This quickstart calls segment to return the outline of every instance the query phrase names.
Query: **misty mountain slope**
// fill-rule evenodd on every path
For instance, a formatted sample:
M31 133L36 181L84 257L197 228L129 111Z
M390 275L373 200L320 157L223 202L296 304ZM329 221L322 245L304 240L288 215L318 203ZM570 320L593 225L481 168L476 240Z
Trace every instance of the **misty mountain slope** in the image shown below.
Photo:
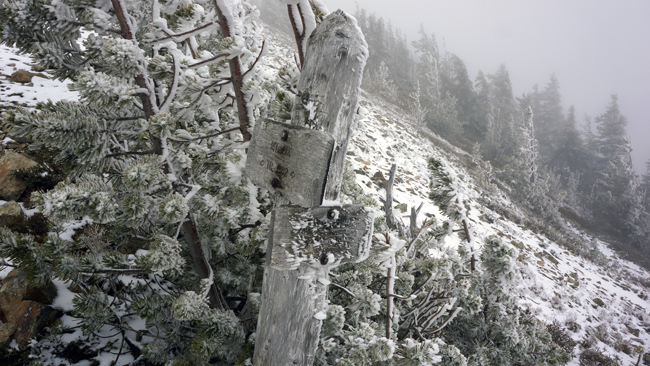
M429 175L426 161L432 156L443 159L456 171L462 197L469 201L469 218L480 243L488 235L496 235L518 250L518 267L525 280L520 286L521 295L520 306L529 309L547 324L557 319L562 325L574 322L582 327L571 335L576 342L582 340L588 333L602 338L597 346L622 359L624 365L637 363L637 356L631 357L623 352L624 345L641 346L650 342L650 336L644 328L650 330L649 302L646 288L633 279L648 278L648 273L637 265L618 258L606 243L581 233L586 241L596 240L599 248L608 259L610 268L602 268L555 243L502 217L477 202L482 194L469 175L459 163L458 150L450 152L436 146L410 123L410 119L397 109L366 93L360 103L366 110L365 118L360 121L348 152L348 160L355 170L358 185L380 202L385 196L381 178L388 178L391 164L398 164L394 187L394 203L396 214L403 216L406 223L411 208L425 202L419 220L426 215L434 215L439 219L445 219L428 198ZM448 237L445 246L458 245L458 237ZM497 198L509 206L513 206L504 195ZM578 364L577 356L571 364Z
M0 77L0 105L4 106L19 105L33 106L39 101L51 100L54 102L62 100L78 100L78 92L70 91L67 86L70 82L67 81L63 83L57 80L53 80L47 73L41 73L32 69L32 60L29 56L16 54L16 50L1 44L0 49ZM19 82L11 80L13 74L22 71L26 71L32 74L31 82Z
M587 242L595 241L610 263L609 268L602 268L584 258L577 256L550 240L503 217L479 203L483 193L464 166L469 155L429 131L415 127L405 111L370 94L362 92L360 105L364 110L364 117L359 120L350 144L347 160L354 169L358 186L380 203L386 195L384 187L392 163L397 164L397 171L393 190L395 211L408 224L409 209L423 204L419 220L433 214L439 221L445 219L440 211L428 198L430 179L427 162L431 156L442 159L456 173L460 194L468 203L468 217L477 237L476 243L480 245L485 237L495 234L518 251L518 268L525 280L519 285L521 307L528 308L538 317L547 323L557 320L564 326L568 324L580 324L571 335L577 342L589 335L598 340L597 347L605 349L606 353L620 357L623 365L635 364L638 358L624 353L627 342L632 347L650 345L650 324L648 290L639 283L650 276L646 271L634 264L618 258L605 243L576 230ZM270 29L265 32L269 49L262 72L268 82L273 83L281 66L293 62L293 44L289 36ZM31 86L19 84L10 84L8 91L24 91L25 97L16 97L15 101L31 105L49 99L74 99L76 93L64 92L65 86L49 80L34 79L34 85L42 85L34 91L27 92ZM28 66L29 58L12 54L14 50L2 46L0 50L0 67L5 75L13 70L11 63ZM55 307L68 311L73 308L71 292L60 291L59 297L54 300ZM504 194L490 198L516 210L515 206ZM443 246L454 247L460 242L457 236L446 238ZM0 98L5 103L13 99L5 98L6 93ZM576 356L570 365L579 365ZM129 360L123 357L119 364L123 364ZM71 321L71 317L66 315L65 321Z

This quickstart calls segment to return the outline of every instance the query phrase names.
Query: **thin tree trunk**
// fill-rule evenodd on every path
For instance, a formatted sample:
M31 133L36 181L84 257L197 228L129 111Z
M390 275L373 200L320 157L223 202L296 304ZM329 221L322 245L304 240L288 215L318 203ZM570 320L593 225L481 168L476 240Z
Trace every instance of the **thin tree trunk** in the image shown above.
M213 274L211 277L212 270L201 245L199 235L191 213L190 211L182 224L182 228L185 240L190 243L189 248L191 254L194 260L195 269L198 275L203 279L214 277ZM227 307L217 286L212 282L209 292L209 298L211 307L225 310Z
M244 141L249 141L251 138L251 134L249 131L252 116L250 116L243 90L243 76L240 58L237 56L232 58L228 61L237 107L238 116L240 124L240 130L243 136ZM232 37L229 24L217 0L213 0L223 37ZM230 9L226 9L225 11L230 11Z
M393 322L394 288L395 278L397 266L396 261L395 254L392 255L390 267L387 272L386 295L387 299L386 330L386 338L390 340L392 336L392 329L391 327Z
M294 16L293 5L287 5L287 9L292 28L293 30L294 36L296 40L300 65L300 68L302 68L304 64L304 53L302 47L304 36L305 27L302 19L296 20ZM298 21L300 21L303 27L303 31L301 33L298 29ZM300 5L296 4L297 9L300 14L301 12Z
M187 216L182 226L183 230L184 238L189 248L198 275L203 279L209 278L211 270L208 263L200 242L198 232L194 223L193 218L190 211ZM139 93L138 96L141 100L145 116L147 120L157 114L158 110L155 100L155 91L153 88L153 81L149 79L145 73L141 73L135 77L136 84L142 89L147 90L147 93ZM120 25L121 33L124 39L135 41L135 36L129 23L128 15L123 6L125 4L120 0L111 0L117 18ZM215 284L212 284L209 294L210 300L210 305L217 308L224 309L225 305L220 298L220 292ZM153 152L158 155L163 155L163 146L160 138L149 133L149 136L153 146ZM169 167L165 165L164 169L167 171Z
M393 164L391 167L389 178L386 184L386 200L384 208L386 216L386 223L389 228L393 230L397 230L399 236L403 238L411 237L407 231L403 222L399 218L395 217L392 207L393 200L393 196L392 191L396 170L396 164Z

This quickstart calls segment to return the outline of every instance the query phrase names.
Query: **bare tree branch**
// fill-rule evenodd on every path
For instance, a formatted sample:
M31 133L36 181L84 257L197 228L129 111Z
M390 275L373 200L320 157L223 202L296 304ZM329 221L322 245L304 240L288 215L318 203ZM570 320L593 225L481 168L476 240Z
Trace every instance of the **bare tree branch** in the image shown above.
M167 138L168 140L181 143L186 143L200 140L218 136L224 134L238 130L239 130L239 127L235 127L226 130L220 131L216 133L208 135L198 137L191 139L183 139L185 140L171 138Z
M109 154L104 157L109 158L120 156L133 155L146 155L153 154L154 152L154 150L147 150L145 151L128 151L126 152Z
M240 124L240 130L245 141L249 141L252 136L248 129L250 128L251 118L245 98L243 88L243 77L241 67L240 56L236 56L229 59L229 65L232 83L236 98L238 115ZM220 28L224 37L232 37L230 26L217 0L213 0L214 6L216 10L219 21Z
M163 42L169 40L176 42L181 42L191 37L201 33L207 31L210 27L219 25L216 19L208 23L202 25L191 30L184 32L170 35L166 37L160 38L148 43L152 45Z
M208 65L215 62L219 61L219 59L229 56L229 54L225 53L221 53L209 59L203 60L199 62L187 66L188 69L193 69L202 66Z

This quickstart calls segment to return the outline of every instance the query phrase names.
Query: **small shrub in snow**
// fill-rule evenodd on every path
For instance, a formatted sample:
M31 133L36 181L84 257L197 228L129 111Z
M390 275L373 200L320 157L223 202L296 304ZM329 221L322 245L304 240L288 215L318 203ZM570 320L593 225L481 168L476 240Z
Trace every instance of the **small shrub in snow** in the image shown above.
M564 301L559 297L556 295L551 298L551 305L553 308L561 311L565 309Z
M546 329L551 336L552 341L560 347L569 355L573 356L573 350L577 344L560 324L559 322L555 321L546 325Z
M574 333L576 333L580 331L582 327L578 322L577 319L577 315L575 312L571 312L567 314L564 324L566 328L567 329Z
M605 354L602 350L595 348L586 348L580 353L579 358L579 366L620 366L619 359L616 357L613 358Z
M614 342L613 346L616 351L625 353L625 354L629 355L633 355L634 351L635 353L635 348L629 340L622 339L618 339Z

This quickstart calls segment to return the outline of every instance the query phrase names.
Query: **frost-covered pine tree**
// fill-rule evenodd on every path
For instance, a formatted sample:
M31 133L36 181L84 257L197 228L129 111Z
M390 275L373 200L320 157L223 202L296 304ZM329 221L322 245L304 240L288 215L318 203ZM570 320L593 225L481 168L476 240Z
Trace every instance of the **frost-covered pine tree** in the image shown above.
M529 106L524 113L525 123L525 130L524 134L525 140L524 147L522 148L528 169L529 183L534 184L537 178L537 169L538 147L537 140L535 136L532 107Z
M367 80L364 84L369 90L379 95L388 101L391 102L395 101L397 97L398 88L390 76L388 67L383 60L376 71L371 73L366 79Z
M257 68L266 53L255 8L245 0L130 1L26 0L7 3L0 16L1 42L32 54L39 66L61 79L72 80L72 89L79 92L79 100L39 104L35 110L17 109L7 118L12 134L31 139L31 148L46 150L71 167L68 178L51 191L33 195L32 200L48 219L54 234L42 241L3 230L0 237L0 253L21 267L30 269L37 281L53 277L65 280L75 293L74 311L68 315L63 327L79 325L89 342L124 363L128 357L157 363L200 365L212 359L230 363L248 358L247 337L254 322L257 296L252 292L259 285L266 233L264 216L272 202L242 175L247 143L261 96ZM72 222L79 228L73 236L65 230Z
M637 177L632 167L631 153L631 146L629 138L626 134L627 118L620 113L617 95L611 95L611 101L605 112L595 118L598 135L595 142L597 148L595 169L598 173L593 183L591 198L592 212L596 221L601 227L616 233L628 236L635 232L634 222L637 220L640 203L636 194Z
M644 208L646 212L650 213L650 160L645 163L646 167L646 172L641 178L638 190Z
M416 82L415 90L410 94L411 102L411 114L417 126L425 126L426 123L427 109L426 107L422 105L422 95L419 81Z
M443 250L438 233L444 229L433 219L427 219L416 229L412 238L401 238L381 220L377 222L371 253L368 259L358 264L345 264L334 269L331 279L326 319L323 324L315 365L430 365L437 364L466 366L466 359L457 348L437 336L463 309L457 305L457 299L462 298L467 307L476 307L479 303L478 298L467 293L469 283L458 277L464 270L458 254L454 251ZM346 200L371 204L356 185L353 173L344 177L341 195ZM440 255L430 256L432 250Z
M455 172L446 164L441 159L431 158L429 161L429 170L431 174L431 187L430 198L448 218L435 233L437 240L442 241L456 231L463 242L459 248L459 252L462 258L470 262L470 268L474 271L476 258L474 253L476 250L474 241L475 237L463 206L464 203L460 194L457 180Z
M449 219L441 225L432 229L432 235L442 240L455 232L468 242L458 246L455 253L448 248L437 255L450 259L451 267L445 285L456 298L457 316L441 329L439 335L448 344L457 348L467 359L466 364L471 366L506 365L558 365L568 362L570 357L555 345L543 324L525 309L518 307L517 296L522 278L516 263L517 251L494 236L485 238L479 255L475 236L469 226L460 192L455 172L441 159L431 158L428 164L432 177L430 198ZM469 273L464 269L469 261L473 270ZM446 364L456 364L449 360L445 359Z
M447 342L457 347L468 359L467 365L473 366L512 365L537 365L541 366L566 364L571 358L566 352L554 343L544 325L528 309L520 307L518 303L519 286L523 281L516 263L517 251L508 244L503 244L497 236L486 237L480 256L479 268L467 279L470 283L468 293L479 298L471 298L473 303L478 302L478 306L468 307L468 311L461 312L443 331L442 335ZM459 298L460 307L465 305L464 299Z

